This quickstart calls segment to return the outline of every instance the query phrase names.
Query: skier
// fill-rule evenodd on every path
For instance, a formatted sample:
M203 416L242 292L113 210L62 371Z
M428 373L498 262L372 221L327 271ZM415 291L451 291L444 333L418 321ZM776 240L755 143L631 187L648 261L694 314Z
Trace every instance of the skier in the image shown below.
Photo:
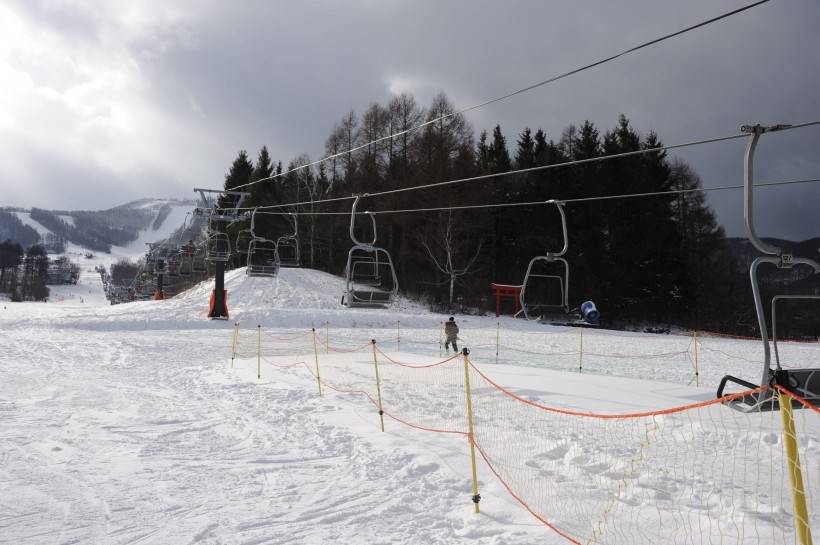
M447 351L449 351L449 344L452 343L453 349L456 354L458 351L457 341L458 337L459 329L452 316L450 316L449 321L445 324L444 331L446 336L445 349Z

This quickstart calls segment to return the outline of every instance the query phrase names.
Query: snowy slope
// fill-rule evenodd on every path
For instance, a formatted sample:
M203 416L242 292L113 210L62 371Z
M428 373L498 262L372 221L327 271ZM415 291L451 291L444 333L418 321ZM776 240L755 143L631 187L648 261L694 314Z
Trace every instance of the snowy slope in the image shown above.
M146 244L160 241L167 238L175 231L182 226L186 219L186 215L192 212L194 206L188 205L172 205L170 213L156 230L151 226L141 231L137 239L126 246L113 246L111 252L111 256L114 261L121 258L131 259L135 259L145 254L147 248Z
M34 229L42 237L52 232L47 228L35 220L31 219L30 213L26 212L14 211L13 213L20 219L23 224L28 226Z
M192 204L171 204L171 211L157 228L153 229L153 220L147 228L140 231L137 239L126 246L113 246L110 253L92 251L82 246L69 242L63 255L80 265L81 275L77 285L62 285L50 286L51 294L47 304L56 303L65 306L108 306L100 276L94 269L99 266L109 269L112 264L122 259L135 261L145 254L148 242L156 242L167 238L182 226L193 209ZM13 213L25 224L33 228L43 237L52 232L30 217L30 213L17 211ZM163 205L169 204L167 200L147 199L127 206L153 210L155 220ZM60 218L73 226L73 217L61 214ZM92 258L85 258L86 254L93 254Z
M568 543L529 515L483 465L479 465L483 514L472 514L469 455L463 438L418 431L389 420L381 434L374 406L360 396L316 392L316 382L302 364L314 362L308 327L316 326L319 340L338 348L355 347L373 338L393 357L422 364L438 359L439 324L444 318L405 300L388 310L346 309L339 305L343 280L323 272L284 268L277 279L247 278L241 269L226 275L232 321L208 321L204 317L212 281L171 299L102 307L24 303L7 305L0 314L0 400L0 475L6 492L0 498L0 543L310 543L474 543L478 545ZM622 412L663 408L712 398L717 378L728 369L748 378L758 373L759 344L752 341L705 338L701 353L703 387L688 386L692 362L680 356L692 340L688 337L585 330L584 373L577 372L579 330L505 319L458 316L462 338L473 350L474 361L500 383L527 399L569 409ZM582 479L603 479L622 464L614 457L602 468L583 457L576 447L545 451L564 467L556 517L589 496ZM300 344L265 362L258 380L256 357L242 357L229 367L233 319L253 338L258 324L273 339L302 335ZM332 376L334 366L346 371L335 380L372 380L372 353L321 355L321 363ZM747 501L736 507L756 521L747 534L749 543L778 542L753 539L773 525L789 525L788 513L767 511L766 503ZM732 521L711 522L709 510L691 511L704 526L682 529L705 539L685 543L731 543ZM815 421L802 421L808 477L820 483L820 429ZM385 392L390 403L400 395L421 395L426 411L445 411L451 400L433 390L398 389L386 375ZM673 467L668 489L646 480L646 490L660 498L691 485L692 476ZM786 343L784 356L796 363L818 361L818 346ZM750 446L749 455L783 450L771 434ZM708 458L695 460L705 476L722 470L708 466ZM496 334L503 340L499 364L495 364ZM624 435L603 436L612 448ZM740 433L730 448L750 440ZM651 445L674 453L667 442Z

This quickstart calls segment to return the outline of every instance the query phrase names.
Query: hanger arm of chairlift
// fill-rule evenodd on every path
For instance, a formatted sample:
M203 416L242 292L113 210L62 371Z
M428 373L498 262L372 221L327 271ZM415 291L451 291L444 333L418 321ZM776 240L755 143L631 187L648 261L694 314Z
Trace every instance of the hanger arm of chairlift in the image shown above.
M776 310L777 302L784 299L820 299L820 295L775 295L772 299L772 342L775 348L776 369L772 371L770 341L758 277L758 268L765 263L773 265L779 269L790 269L797 265L812 267L815 273L820 274L820 265L813 259L797 257L779 247L761 240L755 229L754 218L754 193L753 176L754 156L759 139L762 134L787 128L788 124L765 127L758 124L741 126L741 132L750 134L744 157L744 221L747 238L763 255L756 258L750 265L750 278L759 330L764 349L764 357L760 385L765 386L775 383L794 381L800 388L809 389L812 375L819 370L805 369L784 371L781 367L777 350L777 317ZM727 380L748 387L749 383L726 374L721 382L717 394L721 397ZM778 410L778 403L774 400L768 405L759 402L754 406L755 410ZM765 393L758 396L752 396L760 402L769 399L770 393Z
M373 240L369 243L363 242L358 240L355 235L355 223L357 212L356 213L359 201L363 196L367 196L367 194L356 195L352 206L351 217L349 232L352 241L354 245L372 246L376 244L377 238L377 229L375 216L366 211L365 213L371 220L373 231Z
M568 251L568 235L566 214L564 209L565 203L555 200L551 200L546 202L549 204L554 204L559 212L561 220L563 243L562 249L557 253L547 252L547 255L553 257L561 257Z

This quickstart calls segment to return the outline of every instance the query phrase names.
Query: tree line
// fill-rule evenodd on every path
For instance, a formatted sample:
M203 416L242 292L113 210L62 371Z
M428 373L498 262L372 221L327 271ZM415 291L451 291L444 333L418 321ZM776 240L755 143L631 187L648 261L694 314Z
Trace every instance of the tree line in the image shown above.
M264 145L254 163L243 149L225 174L225 190L288 171L284 176L250 186L247 206L279 205L411 187L453 179L483 177L475 181L363 199L360 210L394 210L524 202L542 203L524 206L377 215L379 245L391 252L402 291L440 310L487 311L493 308L489 283L521 284L529 259L562 248L560 216L546 201L701 188L701 179L690 165L663 152L660 136L651 130L642 134L621 115L611 127L602 130L590 121L568 126L557 135L524 127L510 142L499 125L478 135L442 92L423 108L409 93L393 97L386 105L373 103L361 116L350 110L333 127L325 143L325 155L339 155L314 167L288 172L311 161L305 154L284 165L273 160ZM748 280L727 247L726 236L700 191L629 199L595 200L566 204L571 275L569 297L571 306L594 299L610 325L651 323L749 333L755 322ZM341 275L351 242L348 236L349 215L321 215L317 212L349 213L352 200L272 209L281 212L299 212L299 232L304 265ZM285 214L256 216L256 233L272 239L293 230L293 217ZM647 153L616 159L509 175L503 173L641 150ZM408 130L425 121L430 123L418 130ZM400 133L372 145L368 142ZM233 226L231 234L248 226ZM244 265L237 257L231 266ZM361 145L360 151L344 152Z
M45 247L36 244L28 247L25 251L20 243L7 239L0 243L0 294L5 294L11 301L43 301L49 296L49 289L46 284L48 278L49 262Z
M22 246L27 247L37 243L41 240L38 232L30 226L26 225L10 210L0 209L0 240L9 240L19 242Z

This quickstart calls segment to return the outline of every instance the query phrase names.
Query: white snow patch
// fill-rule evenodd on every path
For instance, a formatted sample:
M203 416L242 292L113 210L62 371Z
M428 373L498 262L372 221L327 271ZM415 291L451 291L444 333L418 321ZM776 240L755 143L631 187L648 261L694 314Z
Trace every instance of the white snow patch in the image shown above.
M30 213L24 212L15 211L14 214L20 219L22 223L32 228L37 231L41 238L50 233L51 231L38 222L30 218Z
M316 395L316 383L300 363L312 363L312 350L291 353L285 369L267 361L258 380L255 358L229 364L233 320L250 330L261 324L266 333L292 335L316 326L320 343L328 335L332 346L354 346L375 337L392 356L419 363L437 359L440 322L446 318L405 299L386 310L346 309L339 304L343 279L308 269L282 269L277 279L247 278L242 268L225 275L232 321L209 321L204 317L213 282L205 282L173 299L96 307L66 300L63 305L8 303L0 313L0 438L0 479L5 487L0 502L2 536L11 543L380 543L558 544L567 542L533 519L480 464L482 515L472 514L469 453L463 438L412 430L389 420L382 434L374 407L362 398L331 393ZM664 408L713 397L717 378L728 370L749 379L759 374L759 341L704 338L700 364L704 388L687 387L684 377L692 374L691 361L673 355L686 350L691 337L584 330L584 373L578 373L576 349L581 331L502 318L500 334L504 346L495 365L496 317L456 317L477 365L500 383L524 397L562 407L617 412ZM564 465L561 493L587 494L582 477L591 472L616 472L621 462L613 458L607 468L587 465L575 445L558 445L543 455ZM656 492L661 503L693 476L674 467L667 481L641 467L636 485ZM784 528L792 522L789 513L758 498L738 508L759 519L748 536L771 524ZM808 418L800 427L809 478L816 477L820 458L820 427ZM818 361L818 345L783 343L783 356L796 363ZM750 448L783 452L777 435L766 436ZM430 395L425 398L431 413L449 406L452 400ZM338 357L359 360L369 379L373 362L368 354ZM703 511L704 528L718 530L726 523ZM604 357L591 354L643 354L647 357ZM620 499L626 505L639 499L628 490ZM697 433L697 421L680 432Z

